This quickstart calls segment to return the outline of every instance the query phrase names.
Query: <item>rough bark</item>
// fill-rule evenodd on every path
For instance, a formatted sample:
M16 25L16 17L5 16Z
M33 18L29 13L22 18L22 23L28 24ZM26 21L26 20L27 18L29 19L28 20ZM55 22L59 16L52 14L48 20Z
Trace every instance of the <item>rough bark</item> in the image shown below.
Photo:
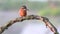
M51 31L55 34L59 34L57 30L54 25L50 22L48 18L40 16L34 15L29 15L25 17L19 17L13 20L11 20L7 23L4 25L0 27L0 34L2 34L5 30L9 29L7 28L9 27L15 23L24 21L25 20L30 20L34 19L43 21L46 25L46 27L49 27Z

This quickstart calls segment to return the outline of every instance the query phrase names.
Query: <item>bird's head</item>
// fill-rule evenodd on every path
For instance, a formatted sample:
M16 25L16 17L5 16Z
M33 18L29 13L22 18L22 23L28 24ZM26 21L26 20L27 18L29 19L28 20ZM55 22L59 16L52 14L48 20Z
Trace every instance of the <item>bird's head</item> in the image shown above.
M21 9L26 10L28 10L26 6L24 4L21 8Z

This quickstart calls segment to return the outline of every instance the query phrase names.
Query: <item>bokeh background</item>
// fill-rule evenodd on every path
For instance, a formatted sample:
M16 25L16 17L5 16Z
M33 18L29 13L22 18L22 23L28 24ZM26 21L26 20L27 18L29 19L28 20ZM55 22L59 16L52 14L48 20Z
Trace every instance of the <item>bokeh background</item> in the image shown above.
M32 15L30 14L37 15L47 17L51 22L57 29L60 34L60 0L0 0L0 26L4 25L4 24L8 23L8 21L12 20L18 17L20 17L19 14L19 10L22 5L26 5L29 10L28 12L27 10L28 14L28 15ZM24 20L26 21L16 23L14 24L2 33L5 34L53 34L48 27L47 29L45 25L46 24L43 24L45 23L39 20Z

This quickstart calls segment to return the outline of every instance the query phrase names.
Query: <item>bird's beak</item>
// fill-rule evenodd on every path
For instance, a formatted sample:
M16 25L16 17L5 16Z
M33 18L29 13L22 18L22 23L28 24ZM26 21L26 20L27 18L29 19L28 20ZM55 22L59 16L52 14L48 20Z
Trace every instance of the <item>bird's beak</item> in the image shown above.
M29 9L26 10L29 11Z

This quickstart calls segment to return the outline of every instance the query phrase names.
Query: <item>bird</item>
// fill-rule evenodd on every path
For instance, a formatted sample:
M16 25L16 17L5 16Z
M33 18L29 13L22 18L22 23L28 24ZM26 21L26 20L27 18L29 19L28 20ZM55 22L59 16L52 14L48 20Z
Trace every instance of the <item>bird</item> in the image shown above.
M19 13L20 17L24 17L27 16L27 7L25 5L21 6L21 8L19 9Z

